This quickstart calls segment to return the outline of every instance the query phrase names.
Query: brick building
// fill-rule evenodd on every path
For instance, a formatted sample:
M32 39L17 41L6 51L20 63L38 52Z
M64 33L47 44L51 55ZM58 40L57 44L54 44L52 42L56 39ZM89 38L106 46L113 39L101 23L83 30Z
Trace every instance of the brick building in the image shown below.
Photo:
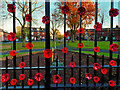
M4 29L0 29L0 41L8 41L8 37L9 33L8 32L3 30Z

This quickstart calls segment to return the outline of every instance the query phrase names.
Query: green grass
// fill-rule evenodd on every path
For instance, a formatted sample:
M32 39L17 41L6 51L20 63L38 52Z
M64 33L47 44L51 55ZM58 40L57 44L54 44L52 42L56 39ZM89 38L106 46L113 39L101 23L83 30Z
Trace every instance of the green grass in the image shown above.
M101 55L102 56L103 55L109 57L110 54L109 53L99 52L98 51L97 55ZM90 54L94 55L94 52L88 51L82 51L82 53ZM118 54L115 54L113 53L112 57L117 58L118 56ZM74 52L78 52L80 51L71 50Z
M105 50L109 50L109 48L110 42L108 41L97 41L97 46L101 48L99 49ZM85 45L84 46L83 48L92 49L94 48L94 41L89 41L89 46L87 42L88 41L83 41L81 42ZM79 42L80 41L76 41L72 42L70 41L68 44L68 46L75 47L77 47L77 45ZM115 43L119 45L120 45L120 42L112 42ZM119 46L119 48L120 48L120 47Z
M45 42L32 42L33 46L33 49L41 48L45 48ZM22 43L16 43L16 49L17 51L22 50L26 50L27 48L26 47L22 47ZM11 47L4 47L0 49L3 51L7 51L11 50ZM4 46L9 46L14 44L11 43L9 44L1 44ZM54 45L54 44L51 40L50 45L52 48ZM56 46L59 46L61 44L58 42L57 41ZM26 44L26 43L25 42L25 44Z

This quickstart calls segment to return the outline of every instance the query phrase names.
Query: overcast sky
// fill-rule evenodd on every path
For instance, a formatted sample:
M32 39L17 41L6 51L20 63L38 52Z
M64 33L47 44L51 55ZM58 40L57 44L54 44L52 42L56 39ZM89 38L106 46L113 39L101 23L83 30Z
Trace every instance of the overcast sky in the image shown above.
M105 23L103 24L103 28L109 28L110 26L110 21L109 12L111 5L110 7L110 2L102 2L106 0L97 0L101 2L97 2L100 3L98 8L102 11L99 12L104 12L105 13L105 17L104 20L105 18ZM32 14L33 18L34 19L38 19L38 25L32 24L33 27L40 27L40 25L43 29L45 26L42 22L42 17L46 14L44 13L44 9L43 7L42 12L38 11L37 11ZM0 24L0 28L7 30L8 32L12 32L13 28L12 18L10 19L1 19L2 21ZM52 15L53 10L57 7L53 4L56 2L51 1L50 6L50 12ZM114 28L117 24L118 26L118 17L120 17L120 13L119 16L115 17L114 18ZM22 18L20 12L18 12L17 8L16 10L16 16L21 17L22 20ZM118 1L117 3L118 0L117 1L115 0L116 2L114 3L114 7L117 8L118 8ZM88 27L86 28L93 28L95 22L93 20L93 23ZM59 29L62 34L64 33L64 29L65 28L61 27ZM16 26L20 26L17 20L16 22ZM98 17L98 21L100 21L100 17ZM2 11L5 13L7 12L7 8L6 11ZM44 2L39 2L39 4L41 4ZM69 30L69 28L66 29ZM94 1L96 0L91 0Z

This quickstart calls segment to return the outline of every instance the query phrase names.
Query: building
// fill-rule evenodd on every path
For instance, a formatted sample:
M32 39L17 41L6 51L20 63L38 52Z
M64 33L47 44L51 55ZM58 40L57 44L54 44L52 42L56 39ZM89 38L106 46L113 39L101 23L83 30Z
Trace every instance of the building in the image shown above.
M3 30L4 29L0 29L0 41L8 41L8 37L9 33L8 32Z
M97 33L97 40L104 40L102 41L106 40L109 40L110 36L110 28L102 28L100 32L99 30ZM117 26L116 28L113 28L113 40L120 40L120 27ZM85 35L82 35L82 39L87 39L87 31L89 30L91 34L89 37L90 40L94 40L94 30L96 29L85 29L86 32ZM79 35L78 31L77 33L76 31L75 38L76 39L78 39ZM70 34L70 30L66 31Z

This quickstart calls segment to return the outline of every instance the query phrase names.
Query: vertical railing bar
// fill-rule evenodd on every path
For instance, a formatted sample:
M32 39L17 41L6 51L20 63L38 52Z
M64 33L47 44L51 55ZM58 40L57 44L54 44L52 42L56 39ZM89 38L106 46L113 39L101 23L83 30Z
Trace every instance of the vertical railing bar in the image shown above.
M22 89L24 89L24 80L22 80ZM24 68L22 68L22 74L24 74ZM24 62L24 59L22 55L22 62Z
M89 56L87 54L87 73L89 73ZM88 79L86 79L87 90L88 90L88 83L89 85Z
M112 30L113 26L113 17L111 17L110 24L110 46L113 42L113 34L112 36L113 32ZM109 80L113 79L112 78L112 67L113 66L109 65ZM110 60L112 60L112 51L110 49ZM113 0L111 0L111 8L113 8ZM109 87L109 90L113 89L111 88L113 87Z
M45 78L46 82L45 83L45 89L47 89L45 90L50 89L50 77L51 79L50 72L50 58L45 58L45 75L46 73ZM45 49L50 49L50 23L49 23L45 25L46 31L45 35L46 34L45 46ZM50 0L45 0L45 15L49 17L50 17Z
M16 33L16 29L14 28L16 27L15 24L16 26L15 19L15 12L13 12L13 33L17 34ZM17 67L16 66L16 54L13 58L13 68ZM13 50L16 50L16 40L14 40L13 43ZM14 68L14 77L12 78L16 79L16 70ZM13 5L15 5L15 0L13 0ZM14 85L14 88L16 88L16 85Z
M65 90L66 82L66 68L64 68L64 90ZM66 14L64 14L64 34L66 31ZM64 67L66 67L66 53L64 53ZM66 47L66 37L64 37L64 47ZM64 0L64 7L66 4L66 0Z
M118 54L117 63L117 79L116 77L117 81L116 79L117 90L119 90L119 56Z
M39 55L38 58L38 74L40 70L39 69ZM38 90L39 90L39 87L40 81L38 81Z
M73 68L71 68L71 77L73 77ZM72 57L71 62L73 62L73 54ZM71 90L73 90L73 88L72 86ZM73 83L72 85L73 87Z
M101 90L104 90L103 83L104 85L104 74L102 74L102 80L101 78L102 82L101 80L101 86L102 86ZM104 66L104 55L102 55L102 70Z
M6 73L8 73L8 57L6 55ZM6 82L6 90L8 90L8 82Z
M79 48L79 68L80 66L79 71L79 84L81 87L81 48ZM82 16L80 14L80 29L82 26ZM79 33L79 43L81 43L81 33ZM80 0L80 7L82 7L82 0ZM79 90L82 88L80 87L79 87Z
M57 54L56 63L56 68L57 66L56 71L56 76L58 73L58 56ZM56 89L58 89L58 83L56 83Z
M97 11L98 13L98 0L95 0L95 25L97 22L98 15L97 17L98 14ZM95 37L94 47L97 47L97 31L96 30L94 31ZM97 52L94 51L94 63L98 62L97 61ZM96 70L94 70L94 76L96 76ZM95 81L94 84L95 85L96 85ZM96 90L96 86L95 89Z
M29 50L29 54L30 66L30 75L29 73L30 76L30 80L32 77L32 69L31 71L32 63L32 49ZM32 22L30 20L29 25L29 41L31 44L31 28ZM29 0L29 13L32 17L31 8L31 0ZM30 88L32 87L31 85Z

